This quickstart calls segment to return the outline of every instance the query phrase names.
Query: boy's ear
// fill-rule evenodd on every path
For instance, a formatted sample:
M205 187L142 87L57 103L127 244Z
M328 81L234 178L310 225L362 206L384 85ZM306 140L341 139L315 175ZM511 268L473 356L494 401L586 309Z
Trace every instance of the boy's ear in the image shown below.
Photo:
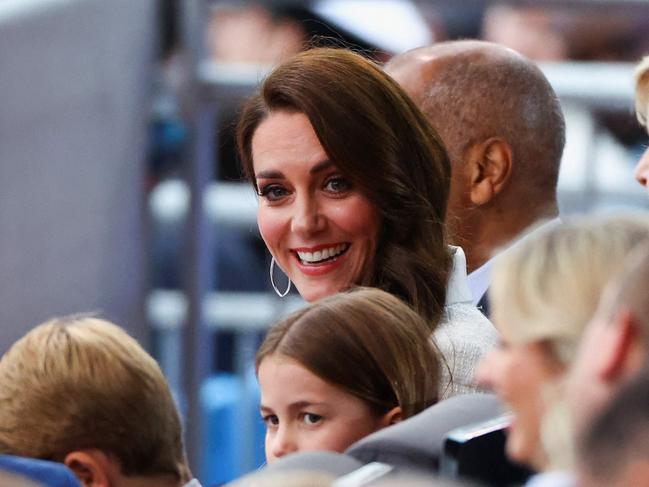
M102 452L98 450L79 450L68 453L63 462L76 476L84 487L111 487L109 470L112 463L108 457Z

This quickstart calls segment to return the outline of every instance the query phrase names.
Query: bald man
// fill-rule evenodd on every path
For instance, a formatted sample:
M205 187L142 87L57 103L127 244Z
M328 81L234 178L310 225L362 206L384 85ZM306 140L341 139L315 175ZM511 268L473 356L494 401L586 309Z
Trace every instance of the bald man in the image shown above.
M557 97L548 81L534 63L512 50L496 44L479 41L452 41L416 49L394 57L385 67L386 72L399 82L424 112L445 143L452 165L452 176L447 221L451 242L462 247L465 251L473 300L488 316L488 306L484 298L490 282L491 259L496 253L509 246L537 221L558 217L556 190L560 162L565 142L565 122Z

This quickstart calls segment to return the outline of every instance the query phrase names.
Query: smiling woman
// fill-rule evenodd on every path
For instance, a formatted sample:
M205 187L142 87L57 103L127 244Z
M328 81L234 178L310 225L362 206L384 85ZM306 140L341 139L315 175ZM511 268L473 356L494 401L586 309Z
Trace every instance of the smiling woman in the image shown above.
M644 215L608 216L594 215L537 229L497 259L494 267L490 294L494 323L501 335L501 344L485 358L478 370L477 379L494 390L513 412L513 419L507 438L507 453L512 459L540 470L569 467L569 448L562 444L555 458L547 456L553 452L549 445L569 441L569 434L551 421L562 420L557 413L563 393L561 386L567 370L573 362L584 330L595 312L604 285L620 271L620 263L639 243L649 240L649 221ZM580 384L571 384L571 391L593 386L589 380L582 380Z
M378 287L405 300L425 319L431 331L437 326L444 309L447 282L451 265L451 252L445 244L444 224L450 177L450 165L441 141L419 110L397 84L372 62L348 50L317 48L297 55L276 68L263 83L259 94L251 99L244 109L237 131L238 148L244 171L259 195L258 225L270 253L307 301L313 301L357 285Z

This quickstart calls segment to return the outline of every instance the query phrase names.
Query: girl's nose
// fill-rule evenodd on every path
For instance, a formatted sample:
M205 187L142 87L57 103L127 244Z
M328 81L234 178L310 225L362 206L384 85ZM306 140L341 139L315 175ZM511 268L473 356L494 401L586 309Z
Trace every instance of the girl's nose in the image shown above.
M286 428L280 428L276 434L274 439L273 439L271 451L274 458L280 458L288 454L298 450L296 441L291 432Z

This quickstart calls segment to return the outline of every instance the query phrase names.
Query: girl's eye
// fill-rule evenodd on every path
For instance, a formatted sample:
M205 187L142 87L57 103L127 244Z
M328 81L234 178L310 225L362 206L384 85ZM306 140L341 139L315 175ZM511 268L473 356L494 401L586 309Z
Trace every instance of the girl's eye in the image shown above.
M258 194L263 198L269 201L277 201L279 200L288 194L288 192L285 188L280 185L276 184L271 184L261 187Z
M277 416L270 414L272 415L267 415L262 417L263 422L265 423L267 427L274 427L278 425L279 424L279 420Z
M322 416L312 413L305 413L303 417L303 419L304 423L308 425L312 425L316 424L322 420Z
M350 190L352 186L350 182L345 178L341 176L335 176L328 179L325 184L325 190L334 193L343 193Z

